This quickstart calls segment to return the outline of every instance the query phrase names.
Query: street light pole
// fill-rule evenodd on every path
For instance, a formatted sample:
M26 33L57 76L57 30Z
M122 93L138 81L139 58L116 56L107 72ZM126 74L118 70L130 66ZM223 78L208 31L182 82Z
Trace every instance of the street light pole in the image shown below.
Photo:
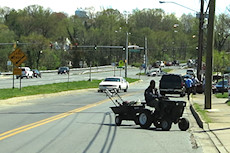
M172 1L160 1L158 2L162 4L165 3L172 3L180 6L190 10L193 11L197 12L197 11L185 6Z
M197 76L198 80L202 81L201 80L201 74L200 72L202 68L202 61L203 45L203 32L204 16L204 0L201 0L200 16L199 17L199 33L198 48L198 56L197 71ZM199 11L194 10L183 5L179 4L175 2L169 1L159 1L159 3L172 3L180 6L195 12L197 13Z

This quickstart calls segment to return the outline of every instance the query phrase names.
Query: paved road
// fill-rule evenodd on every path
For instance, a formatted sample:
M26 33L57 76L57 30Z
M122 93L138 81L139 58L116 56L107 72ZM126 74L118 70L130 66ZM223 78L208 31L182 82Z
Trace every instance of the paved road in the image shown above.
M21 87L29 86L34 85L50 84L55 83L73 81L85 80L89 80L90 78L90 70L88 69L83 69L76 71L77 70L72 70L69 75L66 74L58 75L57 72L52 71L50 72L42 73L42 78L38 78L28 79L25 78L21 79ZM111 66L109 66L104 68L99 69L95 68L91 70L91 79L99 79L99 80L103 79L108 76L123 76L124 78L124 69L118 69L116 68L114 72L114 68ZM13 86L16 88L20 88L20 79L13 79L13 76L8 75L2 76L4 75L0 75L0 88L12 88ZM128 76L133 78L137 78L140 76L136 75L139 71L137 68L129 67L128 74Z
M119 152L123 153L132 152L139 152L148 153L152 152L169 153L176 153L183 152L198 153L202 152L202 148L197 146L196 140L193 136L192 129L185 131L180 131L177 125L173 125L170 131L161 131L153 126L148 130L142 129L131 121L123 121L121 126L115 126L114 121L114 115L110 108L113 104L104 93L99 93L94 89L83 91L71 92L67 94L60 94L58 95L45 97L41 96L37 99L25 100L14 105L0 105L0 120L1 124L0 133L0 152L15 153L57 153L70 152L77 153L85 152L90 153L101 152L99 153L108 152L115 153ZM143 93L152 78L148 77L142 76L143 81L131 85L127 93L121 93L124 100L143 100L144 98ZM189 119L192 127L196 125L190 113L188 108L186 108L183 116ZM185 98L175 97L176 100L185 100ZM153 77L156 81L160 79L160 77Z
M42 78L37 78L29 79L23 78L25 79L21 79L21 87L29 86L34 85L50 84L55 83L73 81L86 80L93 79L98 79L100 80L106 78L104 77L113 76L120 76L124 77L125 75L125 70L116 68L114 72L114 67L110 66L109 66L102 69L97 68L93 68L91 71L91 75L89 74L90 70L88 69L74 70L70 71L69 75L62 74L64 75L58 75L57 72L52 71L48 73L42 73ZM13 76L8 75L6 76L0 75L0 89L3 88L10 88L14 87L16 88L20 88L20 79L13 79ZM128 67L128 77L133 78L142 78L143 76L136 75L137 73L144 72L144 70L141 71L137 68L132 67ZM176 69L177 73L183 74L187 71L182 68L175 67L171 67L169 68Z

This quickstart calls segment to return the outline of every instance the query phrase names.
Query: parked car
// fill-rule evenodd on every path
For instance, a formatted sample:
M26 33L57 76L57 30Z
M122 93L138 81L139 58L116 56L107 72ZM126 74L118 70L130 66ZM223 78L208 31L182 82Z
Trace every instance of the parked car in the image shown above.
M58 74L69 74L69 70L70 71L69 67L60 67L58 70Z
M175 65L179 66L180 62L178 60L174 60L172 63L172 65L177 66Z
M204 92L203 85L203 84L200 80L196 85L196 93L202 94Z
M159 86L160 93L161 95L170 94L178 94L182 97L185 96L185 88L184 81L182 76L178 74L164 74L161 78Z
M220 81L219 81L212 90L213 90L213 93L220 92L228 92L228 88L230 87L227 80L222 81L224 80Z
M163 61L156 61L153 65L153 67L157 68L162 67L166 66L165 65Z
M22 80L25 76L28 80L28 78L33 78L33 71L30 71L32 70L28 67L18 67L22 70L22 74L20 75L16 75L16 79L21 78Z
M119 92L121 92L119 91L124 90L124 92L128 92L127 91L129 87L129 83L122 77L109 77L105 78L102 82L99 83L99 88L98 92L102 92L106 90L107 89L111 91L117 90L115 91Z
M37 77L35 78L40 77L41 79L41 72L40 71L36 69L32 69L33 73L33 77Z
M219 75L213 75L213 81L215 81L219 80L223 78L223 76Z
M157 61L156 64L158 67L164 67L165 65L163 61Z
M168 66L172 66L174 64L170 61L167 61L165 65Z
M187 61L187 65L190 69L191 68L195 67L195 60L190 59Z
M148 71L147 76L157 76L159 72L160 74L160 71L158 70L154 70L149 72Z
M195 76L194 70L192 69L188 69L186 72L186 74L193 76Z

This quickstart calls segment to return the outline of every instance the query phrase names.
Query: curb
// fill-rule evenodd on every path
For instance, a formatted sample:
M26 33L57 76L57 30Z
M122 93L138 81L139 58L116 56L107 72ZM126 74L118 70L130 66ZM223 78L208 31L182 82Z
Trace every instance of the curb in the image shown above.
M191 105L190 103L190 110L192 113L192 114L194 117L197 123L200 128L203 128L203 123L200 117L193 107L192 103Z

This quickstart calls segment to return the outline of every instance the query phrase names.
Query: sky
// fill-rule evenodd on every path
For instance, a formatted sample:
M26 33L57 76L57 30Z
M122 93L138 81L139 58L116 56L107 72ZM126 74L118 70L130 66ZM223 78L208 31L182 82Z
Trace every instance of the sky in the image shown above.
M165 1L166 3L161 4L160 5L159 0L0 0L0 7L5 7L13 8L17 10L19 9L23 9L28 6L31 5L38 5L42 6L46 9L48 8L52 10L54 12L63 12L68 14L69 16L74 15L75 11L76 10L80 8L84 9L85 8L94 7L96 11L100 11L104 9L111 8L119 10L122 13L127 12L132 14L132 10L137 9L141 10L146 8L149 9L161 8L162 9L168 14L173 13L178 17L180 17L183 13L188 14L190 13L195 16L196 15L196 11L199 12L200 8L200 0L175 0ZM230 9L230 1L228 0L216 0L216 14L227 13L225 14L230 14L229 11L226 10L227 5ZM206 10L207 6L207 1L210 1L208 0L203 0L205 1L204 10ZM191 9L184 8L183 6L190 8Z

